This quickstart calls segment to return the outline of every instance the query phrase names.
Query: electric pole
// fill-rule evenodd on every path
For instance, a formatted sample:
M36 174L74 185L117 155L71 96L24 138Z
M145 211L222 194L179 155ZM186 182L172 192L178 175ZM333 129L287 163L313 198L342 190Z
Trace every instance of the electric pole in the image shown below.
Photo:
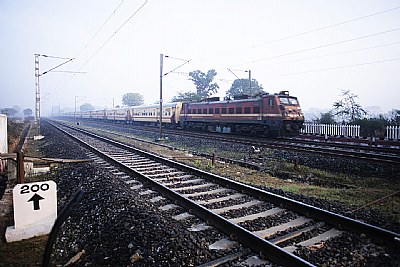
M173 72L186 64L188 64L191 60L182 59L173 57L171 57L167 55L160 54L160 119L159 117L160 125L160 134L159 139L162 140L162 108L163 104L162 89L162 82L163 76L165 76ZM185 62L176 67L170 71L164 74L163 73L163 59L164 57L182 61L184 61Z
M51 56L38 54L34 54L35 58L35 101L35 120L37 124L38 128L38 136L41 136L40 127L40 94L39 77L50 72L63 65L73 60L73 58L66 58ZM61 59L68 60L42 73L40 73L39 68L39 57L41 56L49 58ZM77 72L68 72L71 73L79 73Z
M162 139L162 108L163 104L162 91L162 87L163 69L163 59L164 55L162 54L160 54L160 109L159 126L159 136L160 142Z
M36 101L35 102L35 120L38 126L38 135L40 135L40 96L39 77L40 76L39 69L39 54L35 54L35 92L36 90L35 97Z
M251 77L251 70L248 70L249 76L249 90L250 98L252 96L252 92Z

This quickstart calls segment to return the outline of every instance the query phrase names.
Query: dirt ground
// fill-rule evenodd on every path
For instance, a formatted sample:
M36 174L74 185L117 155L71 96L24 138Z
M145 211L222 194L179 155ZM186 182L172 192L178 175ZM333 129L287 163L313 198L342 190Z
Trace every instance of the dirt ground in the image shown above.
M12 200L12 189L15 185L15 181L8 181L7 175L5 174L0 175L0 226L0 266L41 266L44 252L48 236L42 236L16 242L6 243L5 236L6 227L9 226L14 225L13 219ZM23 129L23 124L19 125L12 125L9 132L9 151L13 151L14 147L18 142L18 136ZM26 148L30 151L35 151L39 150L34 146L38 142L29 141ZM28 177L25 182L32 182ZM3 194L5 190L6 194L4 196ZM33 127L34 132L35 127Z
M41 236L17 242L9 243L3 243L4 239L0 245L0 266L41 266L46 242L47 242L47 236Z

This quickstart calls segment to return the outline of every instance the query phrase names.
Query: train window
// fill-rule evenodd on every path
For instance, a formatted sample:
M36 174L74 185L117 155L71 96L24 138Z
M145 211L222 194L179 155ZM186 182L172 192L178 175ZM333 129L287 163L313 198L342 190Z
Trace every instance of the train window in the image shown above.
M229 114L234 114L234 108L229 108L228 111Z
M198 114L202 114L201 110L202 111L203 110L199 109L197 110Z
M251 112L251 107L245 107L244 110L245 115L246 114L250 114Z
M290 103L290 104L294 105L298 105L298 100L295 98L288 98L288 99Z
M193 109L192 111L193 113L191 114L196 114L196 109Z
M236 114L242 114L242 107L237 107L236 110Z
M220 114L220 108L215 108L215 114Z
M192 110L190 109L189 108L187 114L191 114Z
M260 107L253 107L253 113L255 114L260 113Z
M227 114L227 108L222 108L222 114Z
M269 98L269 106L273 106L273 99L271 98Z
M209 108L208 112L209 114L213 114L214 111L213 108Z
M207 114L207 109L205 107L203 110L203 114Z
M289 104L289 102L288 98L284 97L280 97L279 100L280 98L280 103L283 104L287 104L285 105Z

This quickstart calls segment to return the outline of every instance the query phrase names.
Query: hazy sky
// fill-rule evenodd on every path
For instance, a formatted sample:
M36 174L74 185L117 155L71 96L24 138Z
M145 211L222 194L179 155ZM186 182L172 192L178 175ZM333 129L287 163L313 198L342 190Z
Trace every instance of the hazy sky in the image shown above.
M247 78L248 74L243 70L251 70L252 76L270 93L286 90L298 98L305 111L311 108L331 108L334 101L340 99L342 89L348 89L359 96L359 102L363 107L378 106L384 111L400 107L400 1L380 0L248 0L136 0L71 0L67 1L47 0L0 0L0 50L2 54L0 64L0 107L8 107L17 104L23 108L35 108L35 75L34 53L76 59L54 70L81 72L86 74L74 74L62 72L50 72L40 77L42 115L56 105L62 108L74 107L76 95L78 105L88 102L95 106L112 106L113 97L116 105L121 104L123 93L136 92L143 95L146 103L154 103L159 100L160 54L169 55L164 60L164 73L169 72L184 62L174 58L191 59L190 63L163 77L163 101L168 101L179 91L195 90L194 84L188 80L187 74L195 69L207 72L210 68L217 71L216 81L220 87L218 95L223 97L236 77L226 69L231 68L239 78ZM40 74L64 62L65 60L40 56Z

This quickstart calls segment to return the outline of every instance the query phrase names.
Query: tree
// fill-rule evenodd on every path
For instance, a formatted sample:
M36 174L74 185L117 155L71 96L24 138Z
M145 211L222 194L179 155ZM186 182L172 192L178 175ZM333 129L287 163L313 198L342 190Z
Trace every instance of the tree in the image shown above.
M26 109L25 110L24 108L23 113L25 117L29 117L32 116L33 111L31 110L33 109L28 108Z
M172 102L186 101L190 102L191 101L200 101L201 99L201 98L197 93L188 91L189 92L178 92L178 95L173 97L172 100Z
M6 115L10 117L14 117L18 112L15 108L4 108L1 112L1 113Z
M135 106L142 105L144 102L144 100L143 96L138 93L127 93L123 95L122 100L123 105L131 106Z
M217 83L212 83L214 78L217 74L217 73L214 69L210 69L206 74L199 70L193 71L189 73L190 78L188 79L192 81L193 81L195 85L197 90L197 95L201 98L199 99L203 99L207 98L218 91L219 87Z
M226 92L226 96L228 97L232 97L241 95L245 95L254 96L259 94L264 93L262 85L259 85L257 80L255 79L251 79L251 87L250 89L249 83L249 79L236 79L232 84L230 89Z
M91 111L95 109L94 106L89 103L85 103L80 106L80 111Z
M21 107L17 105L13 105L13 107L12 108L16 110L17 113L19 113L21 108L19 108Z
M385 135L385 130L386 128L390 123L391 122L382 115L377 116L379 117L369 118L356 119L351 123L355 125L360 125L360 135L366 137L376 137L383 138Z
M392 123L398 125L400 125L400 110L395 109L391 109L393 110L389 113L390 115L390 117L389 118Z
M322 124L336 124L336 120L335 122L334 116L332 112L333 111L328 111L330 112L322 113L320 114L321 118L320 116L319 123Z
M359 119L363 118L363 116L367 114L367 113L355 99L359 97L356 95L351 93L350 90L342 90L342 94L343 98L342 99L337 101L333 103L334 111L334 115L339 116L344 120L350 121L354 121L355 119Z

